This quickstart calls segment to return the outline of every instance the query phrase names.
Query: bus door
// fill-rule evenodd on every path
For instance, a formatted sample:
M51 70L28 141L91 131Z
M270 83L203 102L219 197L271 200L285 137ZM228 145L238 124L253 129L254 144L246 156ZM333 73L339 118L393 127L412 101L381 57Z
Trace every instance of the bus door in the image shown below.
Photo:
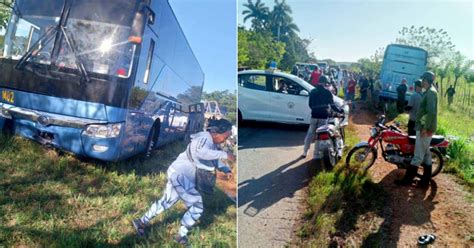
M153 121L151 117L153 110L149 107L150 103L157 102L157 97L150 90L152 81L151 68L154 47L155 45L153 40L148 35L148 38L144 38L141 44L141 49L137 66L135 81L132 87L129 100L129 109L126 124L126 149L130 152L136 151L137 152L144 150L150 129L153 124ZM146 27L144 37L146 37L148 27Z

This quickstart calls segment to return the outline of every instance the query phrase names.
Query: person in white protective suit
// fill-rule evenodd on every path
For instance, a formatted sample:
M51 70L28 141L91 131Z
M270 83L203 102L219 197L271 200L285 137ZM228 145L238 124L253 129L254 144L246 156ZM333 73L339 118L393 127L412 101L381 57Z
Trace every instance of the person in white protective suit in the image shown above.
M174 238L179 244L188 245L187 235L190 229L200 217L204 211L201 193L212 193L215 182L215 168L225 173L228 179L232 178L232 173L230 168L220 161L225 160L235 161L235 157L232 153L219 150L217 145L222 143L231 135L232 125L229 121L222 119L210 121L207 130L196 134L191 135L191 141L185 151L181 153L175 161L170 166L167 171L167 183L162 198L153 203L149 210L140 218L132 221L138 235L143 236L151 219L174 205L180 198L188 209L182 218L179 232ZM213 178L214 182L209 183L205 180L200 179L201 172Z

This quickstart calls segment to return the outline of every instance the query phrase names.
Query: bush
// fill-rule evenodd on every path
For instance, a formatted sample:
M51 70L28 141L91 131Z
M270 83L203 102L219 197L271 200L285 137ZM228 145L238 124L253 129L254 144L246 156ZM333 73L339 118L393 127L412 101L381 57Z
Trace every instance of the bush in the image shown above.
M455 139L451 139L451 142L448 149L448 154L451 158L456 159L461 159L467 155L467 140L463 138L457 138Z
M396 104L396 102L391 101L388 101L384 102L384 107L386 118L390 120L396 118L399 114Z

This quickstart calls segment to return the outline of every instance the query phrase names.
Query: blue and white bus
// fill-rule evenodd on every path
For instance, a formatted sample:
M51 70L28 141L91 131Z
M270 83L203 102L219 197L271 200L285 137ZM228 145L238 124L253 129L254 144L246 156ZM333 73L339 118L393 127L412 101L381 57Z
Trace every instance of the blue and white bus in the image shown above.
M191 130L189 117L202 107L200 103L204 79L204 75L167 0L16 0L5 36L4 50L0 60L0 128L53 147L82 156L108 161L117 161L139 153L148 152L155 147L183 137L187 133L198 130Z
M426 51L420 48L396 44L392 44L387 46L384 56L380 74L380 78L382 86L380 97L387 99L397 100L397 88L401 83L402 79L406 79L408 89L406 99L408 99L414 91L414 82L421 77L426 70L427 62L427 57L428 55Z

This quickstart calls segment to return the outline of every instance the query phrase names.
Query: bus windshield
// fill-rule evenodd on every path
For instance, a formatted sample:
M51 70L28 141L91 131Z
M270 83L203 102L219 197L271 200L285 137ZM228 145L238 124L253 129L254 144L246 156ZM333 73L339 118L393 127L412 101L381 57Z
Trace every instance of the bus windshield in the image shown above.
M51 64L52 55L55 43L57 45L58 55L55 65L60 68L77 69L76 55L82 58L85 69L89 72L127 77L130 75L132 59L135 49L135 45L127 41L130 35L131 27L136 8L136 1L124 0L104 0L100 1L90 0L72 1L70 11L65 26L65 30L70 38L76 54L75 56L63 35L59 37L63 38L58 42L54 40L59 36L55 35L50 39L40 39L38 52L34 53L29 62L44 64ZM4 55L9 58L17 60L24 56L37 41L50 30L56 28L60 21L62 10L66 0L17 0L15 8L18 10L13 15L5 39L5 48Z

